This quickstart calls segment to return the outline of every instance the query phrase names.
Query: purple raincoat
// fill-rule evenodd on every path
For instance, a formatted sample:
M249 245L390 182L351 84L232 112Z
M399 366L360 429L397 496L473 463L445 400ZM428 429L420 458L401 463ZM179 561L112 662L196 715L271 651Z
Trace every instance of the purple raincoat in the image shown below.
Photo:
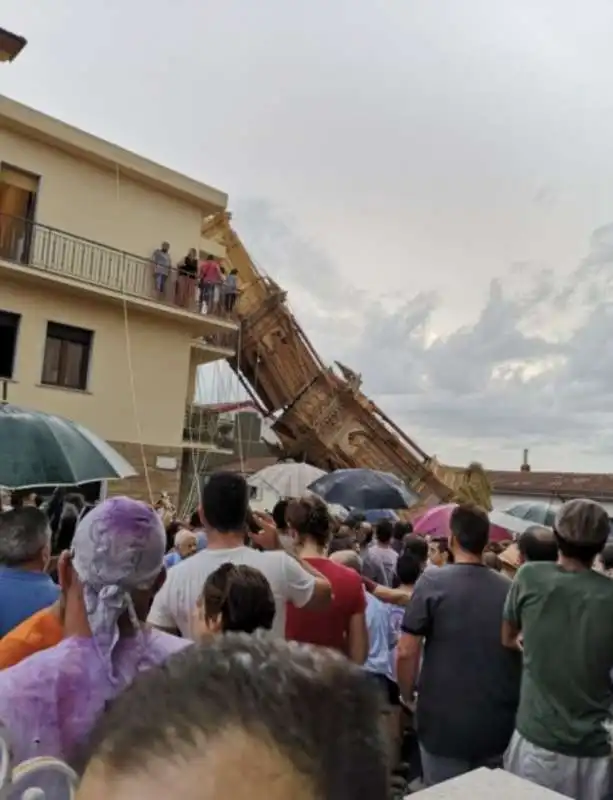
M139 636L121 638L114 651L114 679L109 680L108 665L91 638L72 637L49 649L36 654L15 666L0 672L0 718L10 732L15 763L37 756L51 756L65 760L70 759L81 744L85 742L95 722L107 703L128 686L140 671L164 662L169 656L190 645L189 641L155 630L148 630ZM146 657L143 659L143 643L146 643Z

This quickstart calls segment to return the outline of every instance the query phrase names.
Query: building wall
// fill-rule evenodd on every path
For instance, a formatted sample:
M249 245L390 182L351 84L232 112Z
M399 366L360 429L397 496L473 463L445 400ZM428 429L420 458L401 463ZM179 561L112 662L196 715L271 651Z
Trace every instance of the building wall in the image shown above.
M2 275L0 294L0 309L22 314L18 339L13 383L8 387L8 399L16 404L61 415L85 425L106 440L113 442L142 442L158 447L180 447L187 394L190 351L190 333L180 325L128 309L128 334L126 334L123 306L91 299L83 295L71 296L47 283L41 287L37 286L34 275L32 282L13 284ZM40 385L47 321L71 325L94 331L88 390L84 392ZM130 366L133 374L135 396L133 400Z
M164 195L112 171L106 171L74 158L54 148L0 128L0 161L29 172L41 177L36 216L37 222L137 255L148 257L163 240L169 240L174 262L180 260L190 247L201 248L207 244L201 235L202 211L197 207Z
M563 503L557 498L545 498L538 496L511 494L492 493L492 504L494 509L502 511L516 504L523 502L545 502L551 505L552 508L557 508ZM607 511L609 516L613 517L613 502L602 502L600 503Z
M107 495L126 495L145 502L154 502L158 500L162 492L167 492L175 506L179 506L180 500L181 466L183 451L179 448L153 446L111 441L110 443L138 472L137 476L118 481L108 481L107 486ZM161 468L159 463L168 464L174 461L176 468ZM147 467L145 471L143 460Z

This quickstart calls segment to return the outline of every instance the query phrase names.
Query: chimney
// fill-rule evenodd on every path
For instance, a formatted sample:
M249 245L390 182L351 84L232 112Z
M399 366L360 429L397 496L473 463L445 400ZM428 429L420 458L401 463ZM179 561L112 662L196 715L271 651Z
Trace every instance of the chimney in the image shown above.
M528 458L529 457L529 453L528 449L523 449L523 461L519 471L524 472L530 472L531 469Z

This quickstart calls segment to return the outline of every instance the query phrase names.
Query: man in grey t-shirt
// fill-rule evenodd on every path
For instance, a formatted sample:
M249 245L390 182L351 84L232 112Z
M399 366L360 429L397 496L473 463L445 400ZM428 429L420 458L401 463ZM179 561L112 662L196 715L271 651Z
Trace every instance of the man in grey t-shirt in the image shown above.
M393 524L388 520L381 520L376 527L374 544L370 548L370 555L381 563L385 577L385 585L392 587L396 576L396 569L398 558L398 553L392 548L393 530Z
M503 755L513 732L521 678L521 656L502 645L501 632L503 607L512 582L482 564L482 554L489 537L489 519L480 509L460 505L452 513L450 546L455 563L425 572L419 579L405 612L397 653L397 677L402 696L410 700L415 688L423 649L423 663L419 677L417 700L417 725L425 783L433 785L482 766L501 766Z

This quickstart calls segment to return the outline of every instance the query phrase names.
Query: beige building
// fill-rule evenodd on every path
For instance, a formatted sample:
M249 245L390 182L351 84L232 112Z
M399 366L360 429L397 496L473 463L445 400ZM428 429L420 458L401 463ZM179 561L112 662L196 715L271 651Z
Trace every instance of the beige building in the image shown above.
M238 325L218 307L202 314L195 282L172 267L162 287L157 281L151 257L163 240L169 242L172 264L176 266L191 248L223 257L219 244L201 238L202 217L226 208L227 195L8 99L0 96L0 381L6 398L12 403L65 416L86 425L121 451L139 472L139 477L108 488L149 498L145 472L154 495L165 489L178 497L181 468L187 450L217 448L213 434L195 431L192 410L197 366L233 354Z

